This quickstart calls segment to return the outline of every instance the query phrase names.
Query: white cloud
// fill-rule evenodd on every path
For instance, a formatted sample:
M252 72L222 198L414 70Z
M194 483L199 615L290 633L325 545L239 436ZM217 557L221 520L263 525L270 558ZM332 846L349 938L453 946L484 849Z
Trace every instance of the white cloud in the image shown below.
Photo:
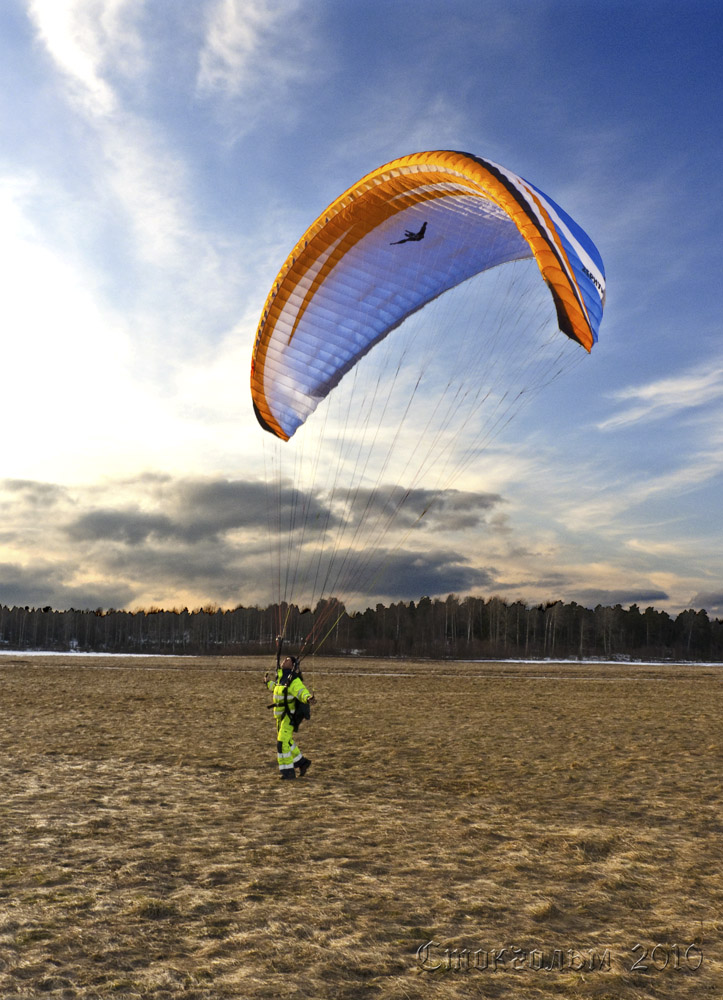
M148 363L167 373L170 337L175 361L227 325L231 304L242 279L230 240L212 228L200 216L195 195L196 174L185 153L176 148L166 120L144 104L147 63L146 52L158 41L144 27L140 17L146 0L31 0L30 13L39 37L66 84L71 111L81 115L85 150L71 148L71 156L80 158L91 183L72 198L59 190L51 211L64 214L63 233L82 232L101 242L114 266L99 277L116 301L120 300L136 340L142 342ZM88 273L100 265L87 254L91 244L85 243ZM47 177L53 176L53 164L43 163L41 169ZM55 179L58 188L72 186L72 179Z
M154 350L140 343L133 315L122 315L109 307L98 292L95 277L82 263L49 246L43 231L32 225L30 207L42 183L31 176L0 178L0 268L3 274L3 295L0 301L0 324L3 330L3 390L0 396L0 418L11 431L4 436L2 472L4 476L74 482L93 476L128 474L143 468L183 468L192 453L195 467L215 468L239 450L239 443L219 434L212 421L199 420L196 405L210 387L207 379L194 386L182 379L180 388L192 390L176 399L161 390L158 378L144 377L144 368L154 368ZM213 368L217 379L222 379L218 367ZM158 322L151 328L158 335Z
M0 184L0 266L5 280L0 312L4 338L3 364L4 380L0 411L5 423L16 430L6 438L3 467L6 474L26 476L46 473L61 440L81 465L92 454L96 460L109 445L112 425L118 435L133 422L128 412L137 417L140 401L128 373L132 357L130 341L118 317L100 307L93 294L92 285L72 263L48 247L23 212L23 202L33 197L33 178L16 179ZM67 466L68 455L58 460Z
M547 500L546 509L549 517L577 532L594 532L597 538L613 538L628 530L635 521L630 509L637 508L644 513L644 505L656 498L661 498L675 501L687 493L693 493L708 484L723 472L723 456L719 453L707 452L680 458L680 463L668 472L656 473L653 467L639 467L627 473L619 473L611 480L605 466L597 464L592 459L585 468L580 463L574 476L563 469L548 469L548 474L555 482L555 487L543 487L538 483L538 501L541 510L543 501ZM549 501L554 495L555 505Z
M185 251L183 259L199 256L201 234L194 232L188 210L187 182L182 162L163 149L161 140L153 136L149 127L134 119L124 118L119 127L103 130L102 139L107 165L107 182L123 208L135 239L136 254L140 260L163 267L177 268L181 251Z
M686 556L690 550L690 540L673 539L664 541L635 538L630 538L625 543L627 547L635 552L639 552L648 555L659 556L663 558L678 558Z
M197 85L202 93L221 92L229 96L237 96L263 79L277 87L288 82L299 73L298 62L299 49L303 46L303 34L297 33L298 23L292 31L290 23L301 8L300 0L294 0L281 4L268 0L216 0L209 13L205 43L200 55ZM284 47L277 47L277 32L283 28ZM293 37L293 45L287 44Z
M139 40L132 26L133 20L146 0L30 0L29 12L40 37L54 61L66 77L73 97L87 113L93 116L107 116L117 111L117 98L111 85L105 77L109 61L129 71L137 72L141 61L141 52Z
M48 52L69 83L72 98L94 126L99 146L96 167L98 197L102 200L110 190L122 208L135 239L139 259L163 266L173 262L181 247L197 246L197 236L192 230L188 215L188 182L182 161L167 149L161 130L124 109L121 99L108 80L119 74L134 78L137 88L143 71L143 41L135 26L145 0L32 0L30 11L40 37Z
M628 408L608 418L597 425L600 430L615 429L646 420L664 419L684 410L702 406L723 399L723 366L717 365L712 368L708 366L698 366L683 373L654 381L645 385L627 388L615 393L614 398L623 403L628 404Z

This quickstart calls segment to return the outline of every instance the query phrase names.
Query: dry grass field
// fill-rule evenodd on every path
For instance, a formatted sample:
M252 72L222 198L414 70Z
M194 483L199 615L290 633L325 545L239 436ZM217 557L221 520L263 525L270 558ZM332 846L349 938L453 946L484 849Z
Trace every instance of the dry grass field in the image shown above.
M0 998L185 998L378 998L384 1000L475 998L723 998L723 807L721 802L723 669L713 666L414 663L323 660L305 662L305 676L320 697L312 720L299 731L299 742L314 764L305 779L281 783L275 769L275 738L260 675L268 660L48 657L0 656Z

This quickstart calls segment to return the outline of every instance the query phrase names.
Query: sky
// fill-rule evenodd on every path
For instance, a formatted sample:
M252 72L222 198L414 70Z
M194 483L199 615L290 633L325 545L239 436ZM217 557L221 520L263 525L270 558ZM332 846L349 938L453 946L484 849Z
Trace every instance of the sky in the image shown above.
M442 506L426 534L396 547L386 584L359 600L405 600L469 593L534 603L556 600L655 607L673 614L691 606L723 617L723 253L723 76L723 6L716 0L534 0L186 0L5 0L0 8L0 225L2 366L0 476L0 604L68 608L231 607L270 600L268 527L262 433L252 413L247 379L254 334L267 292L292 245L329 202L367 172L397 156L426 149L462 149L501 163L548 193L584 227L600 250L607 274L607 300L598 344L584 361L521 412Z

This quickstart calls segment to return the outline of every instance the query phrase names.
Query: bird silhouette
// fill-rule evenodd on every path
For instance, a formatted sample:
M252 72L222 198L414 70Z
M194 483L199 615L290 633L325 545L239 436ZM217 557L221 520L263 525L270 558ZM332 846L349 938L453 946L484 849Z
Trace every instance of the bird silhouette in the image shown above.
M390 245L396 245L413 241L420 241L424 238L427 225L426 220L418 232L414 232L409 230L405 230L405 237L397 241L393 241Z

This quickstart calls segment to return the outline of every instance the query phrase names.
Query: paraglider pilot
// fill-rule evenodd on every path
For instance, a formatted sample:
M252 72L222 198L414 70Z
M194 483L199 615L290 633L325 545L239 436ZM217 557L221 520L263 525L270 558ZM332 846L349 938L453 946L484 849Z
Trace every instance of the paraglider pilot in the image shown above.
M276 639L277 657L275 676L270 678L268 670L264 675L264 681L267 688L273 691L273 699L272 706L277 733L277 758L281 780L294 780L298 769L299 777L303 777L311 764L310 760L304 757L294 738L295 733L302 720L311 716L308 706L315 703L315 697L304 685L298 658L290 655L281 660L282 637Z

